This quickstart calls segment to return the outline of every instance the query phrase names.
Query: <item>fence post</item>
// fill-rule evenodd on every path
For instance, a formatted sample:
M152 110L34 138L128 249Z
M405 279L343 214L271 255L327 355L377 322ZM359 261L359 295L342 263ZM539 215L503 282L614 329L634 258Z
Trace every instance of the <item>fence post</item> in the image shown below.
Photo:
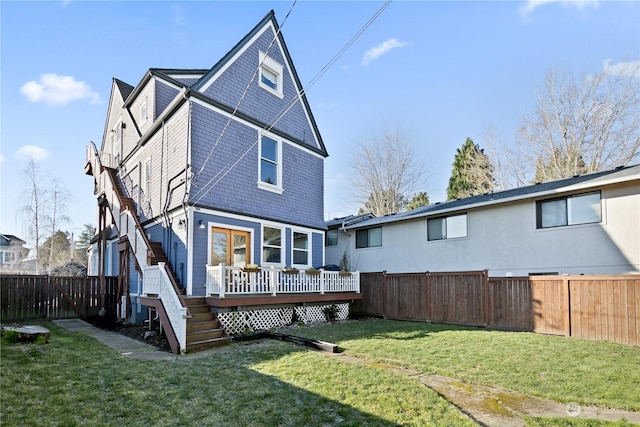
M484 297L485 323L485 327L489 327L489 311L490 307L489 306L490 302L489 299L488 276L488 271L486 268L483 272Z
M382 309L382 313L383 319L386 319L386 295L387 291L386 286L387 285L386 280L387 272L385 269L382 273L383 277L382 287L383 287Z
M572 336L571 323L571 305L570 280L569 276L565 275L563 277L563 282L564 288L567 294L565 299L566 303L566 319L565 336L570 337Z
M426 321L431 323L431 279L430 281L431 275L429 271L425 272L426 284Z

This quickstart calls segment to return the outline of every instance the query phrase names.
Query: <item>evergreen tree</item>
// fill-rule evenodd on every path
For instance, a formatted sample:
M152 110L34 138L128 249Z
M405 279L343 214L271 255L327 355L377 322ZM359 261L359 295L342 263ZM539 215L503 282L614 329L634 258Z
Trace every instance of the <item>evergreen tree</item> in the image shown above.
M495 185L493 174L493 167L488 157L484 152L471 138L467 138L464 144L457 151L453 164L452 172L447 190L447 196L449 200L468 197L486 193L492 191Z
M416 193L408 204L406 208L408 210L412 210L420 207L429 205L429 200L428 196L426 192L418 192L420 193Z

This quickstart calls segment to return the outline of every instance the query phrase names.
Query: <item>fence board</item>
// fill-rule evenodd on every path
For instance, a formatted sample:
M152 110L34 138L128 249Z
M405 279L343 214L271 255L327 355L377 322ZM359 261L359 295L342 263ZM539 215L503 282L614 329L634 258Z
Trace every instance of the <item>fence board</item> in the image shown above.
M98 277L59 277L24 275L1 275L0 280L0 317L3 322L37 319L51 319L75 317L85 317L97 314L100 309L100 286ZM116 295L117 277L108 277L106 281L106 307L108 311L115 312L116 306Z
M396 319L479 326L485 325L494 328L579 337L594 340L606 340L640 347L640 276L540 276L509 278L487 278L485 272L461 273L392 274L376 273L361 274L363 299L359 306L360 312Z

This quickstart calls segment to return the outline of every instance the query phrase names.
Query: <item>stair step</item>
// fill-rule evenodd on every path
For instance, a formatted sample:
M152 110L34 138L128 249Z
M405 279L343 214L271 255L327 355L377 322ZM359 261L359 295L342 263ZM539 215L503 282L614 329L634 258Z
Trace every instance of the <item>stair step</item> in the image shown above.
M188 307L194 306L197 305L206 305L206 299L203 297L187 297L189 298L185 298L185 302Z
M195 323L189 322L187 324L187 334L194 332L198 332L203 331L215 329L221 329L221 323L217 320L212 320L214 321L196 322Z
M193 342L187 345L187 352L191 352L195 351L204 350L204 349L219 345L223 345L229 343L230 341L228 337L221 337L223 338L218 338L207 340L197 342Z
M211 321L215 320L215 315L212 311L207 313L192 313L190 320L190 322L198 322Z
M211 312L211 307L207 305L191 305L187 304L189 311L192 315L194 314L207 313Z
M220 329L210 329L208 330L200 331L188 333L186 337L187 343L187 347L191 343L196 342L200 342L220 338L224 336L224 330Z

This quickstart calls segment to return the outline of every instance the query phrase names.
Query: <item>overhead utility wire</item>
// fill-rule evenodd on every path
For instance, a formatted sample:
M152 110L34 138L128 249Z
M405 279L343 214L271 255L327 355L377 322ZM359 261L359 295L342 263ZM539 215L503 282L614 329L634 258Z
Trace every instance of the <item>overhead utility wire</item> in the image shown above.
M297 97L293 97L289 104L283 108L279 114L264 128L260 132L258 137L233 164L227 168L222 170L208 181L198 192L196 196L203 190L207 190L193 203L198 203L207 194L248 154L259 141L261 136L264 132L272 129L275 125L290 109L297 102L300 97L304 95L306 90L303 88L298 92ZM323 68L312 79L305 88L311 88L319 79L339 58L380 15L390 4L393 0L387 0L383 6L373 15ZM216 179L223 171L223 175Z
M232 119L238 111L240 105L256 77L265 60L267 55L277 39L278 35L281 31L281 30L297 2L297 0L294 0L282 23L279 27L268 47L265 54L265 58L258 65L244 91L241 97L238 101L232 113L216 141L202 166L195 176L196 178L202 173L211 157L215 149L221 140L231 122Z

